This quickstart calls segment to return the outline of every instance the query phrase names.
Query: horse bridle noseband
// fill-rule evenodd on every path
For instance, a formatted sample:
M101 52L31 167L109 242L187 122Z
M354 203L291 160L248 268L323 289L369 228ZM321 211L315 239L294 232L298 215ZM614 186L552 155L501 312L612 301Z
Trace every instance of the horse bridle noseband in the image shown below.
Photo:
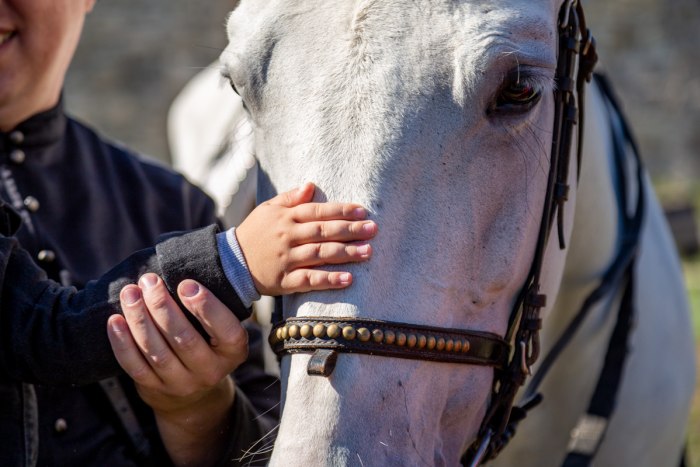
M302 318L293 317L281 321L274 326L269 339L273 351L279 355L313 351L306 371L311 375L328 376L332 373L338 353L358 353L403 358L493 366L495 371L491 400L477 438L467 452L469 465L476 466L495 457L512 437L511 418L516 393L530 374L530 368L539 356L540 311L546 304L546 296L540 293L540 277L545 250L556 217L560 247L564 249L563 208L568 196L568 179L574 127L579 122L578 142L582 136L584 84L590 80L597 58L594 40L586 26L582 6L578 0L566 0L559 13L559 46L556 76L555 109L550 167L543 214L532 266L509 319L508 329L504 338L491 333L355 318L334 318L324 317ZM581 148L579 144L577 162L580 170Z

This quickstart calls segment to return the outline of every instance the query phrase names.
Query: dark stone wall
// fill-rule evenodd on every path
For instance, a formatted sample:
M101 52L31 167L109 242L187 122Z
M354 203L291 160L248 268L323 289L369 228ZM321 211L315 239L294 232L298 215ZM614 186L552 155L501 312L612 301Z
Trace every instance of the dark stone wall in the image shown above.
M90 123L108 135L142 152L162 160L169 160L166 138L166 114L171 101L188 80L204 67L208 66L215 60L226 45L225 20L228 13L233 7L233 1L163 0L98 0L94 10L87 18L82 39L67 78L65 93L67 107L72 114Z
M78 116L90 122L108 134L139 150L164 160L168 159L165 131L165 115L171 100L190 77L213 61L225 45L225 18L234 1L201 2L194 0L126 0L112 1L100 0L87 21L83 39L67 81L66 92L68 107ZM643 155L657 180L687 180L700 178L700 44L695 31L700 25L700 3L696 0L587 0L585 4L590 27L598 40L602 63L612 77L641 144Z

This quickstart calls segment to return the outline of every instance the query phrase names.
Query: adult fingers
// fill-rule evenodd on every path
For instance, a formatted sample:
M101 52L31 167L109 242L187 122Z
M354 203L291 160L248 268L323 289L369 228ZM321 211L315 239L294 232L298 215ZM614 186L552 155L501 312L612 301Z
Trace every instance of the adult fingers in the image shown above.
M144 276L140 282L144 284L152 280L156 280L155 284L145 287L143 291L144 297L150 311L151 317L160 334L167 344L168 348L184 369L191 373L187 377L191 380L201 374L203 369L217 371L218 364L215 360L215 355L210 346L185 316L186 311L181 309L170 295L163 282L154 274ZM181 384L180 380L184 375L173 370L160 376L164 379Z
M177 305L169 294L161 279L156 274L148 273L140 278L139 283L142 299L131 305L123 308L124 315L134 340L148 363L158 375L160 379L166 382L173 380L173 376L187 371L169 346L163 334L173 334L173 320L176 315L181 313Z
M315 222L308 222L295 225L290 232L290 238L293 243L300 244L315 242L333 241L344 242L370 239L376 235L378 228L377 224L372 221L357 221L353 222L344 220L331 220L333 221Z
M328 264L340 264L354 262L361 262L370 259L372 252L371 245L365 243L353 244L334 242L324 242L301 245L291 249L289 256L290 269L306 268Z
M146 361L135 341L129 329L126 319L120 315L113 315L108 319L107 326L108 337L115 356L118 362L122 368L136 383L153 387L159 385L161 381L157 375ZM134 285L129 285L122 289L120 296L121 306L123 310L137 306L137 302L142 303L140 291L138 287Z
M310 269L297 269L283 277L281 284L285 293L299 293L317 290L340 289L347 287L352 284L352 275L347 272L333 272Z
M193 280L185 280L178 285L178 294L183 303L187 308L199 321L210 336L210 346L213 351L227 362L228 368L224 369L225 373L231 372L247 358L248 348L248 338L247 333L232 311L228 308L213 294L207 288ZM216 375L210 375L212 380L216 379Z

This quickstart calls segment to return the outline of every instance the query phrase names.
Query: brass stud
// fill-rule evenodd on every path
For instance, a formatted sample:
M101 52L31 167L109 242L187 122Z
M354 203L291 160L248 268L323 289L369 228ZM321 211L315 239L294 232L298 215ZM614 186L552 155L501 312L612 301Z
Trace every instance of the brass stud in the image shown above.
M454 343L454 352L459 353L457 352L461 352L462 346L462 340L458 339L456 339Z
M384 337L384 332L380 329L374 329L372 332L372 337L375 343L380 343L383 341Z
M441 337L437 339L436 348L438 351L442 351L445 347L445 339Z
M301 336L308 339L309 338L313 335L312 331L312 327L308 324L305 324L301 326L300 331Z
M371 337L371 333L368 329L363 327L364 328L359 328L357 331L357 335L359 339L361 342L365 342L369 341Z
M400 346L404 346L406 342L407 338L405 334L400 332L396 334L396 345Z
M427 339L427 348L428 350L432 350L435 348L436 344L436 340L434 336L429 336Z
M469 352L470 348L470 342L466 339L464 339L462 345L462 353L466 353Z
M447 352L451 352L454 348L454 340L452 339L448 339L445 344L445 349Z
M338 338L340 336L341 332L340 327L336 324L332 324L328 326L327 330L327 334L329 338L334 339Z
M384 342L387 344L392 345L395 341L396 336L394 332L390 330L387 330L384 334Z
M300 329L298 325L294 324L288 327L288 329L289 337L295 339L299 338L300 333Z
M313 335L318 338L322 338L325 336L326 330L325 325L320 323L314 326L313 331Z
M427 338L423 335L418 335L417 342L417 346L419 349L423 349L426 345L427 341Z
M282 335L282 329L284 328L277 328L276 333L276 337L278 341L283 340Z
M407 337L407 346L410 348L416 347L417 339L416 335L412 334L409 334Z
M287 339L289 335L288 332L288 328L285 326L281 328L281 340L285 340Z
M356 330L351 326L345 326L342 330L342 334L344 339L349 340L354 340L356 336Z

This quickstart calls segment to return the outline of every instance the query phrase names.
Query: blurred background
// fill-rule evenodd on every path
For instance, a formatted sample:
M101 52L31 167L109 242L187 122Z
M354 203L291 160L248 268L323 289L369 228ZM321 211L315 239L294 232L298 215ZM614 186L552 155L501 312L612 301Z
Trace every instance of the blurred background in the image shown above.
M611 77L640 144L641 150L673 227L679 248L682 252L689 293L693 304L696 335L700 337L700 258L698 254L696 213L700 208L700 49L696 31L700 26L700 3L696 0L584 0L588 23L598 43L601 65ZM82 41L67 80L65 95L67 108L73 115L90 123L106 134L141 152L166 162L170 161L166 135L166 116L171 101L190 78L213 62L226 44L224 22L235 1L155 0L121 0L117 2L97 2L94 12L88 17ZM700 466L700 395L690 416L691 465Z

